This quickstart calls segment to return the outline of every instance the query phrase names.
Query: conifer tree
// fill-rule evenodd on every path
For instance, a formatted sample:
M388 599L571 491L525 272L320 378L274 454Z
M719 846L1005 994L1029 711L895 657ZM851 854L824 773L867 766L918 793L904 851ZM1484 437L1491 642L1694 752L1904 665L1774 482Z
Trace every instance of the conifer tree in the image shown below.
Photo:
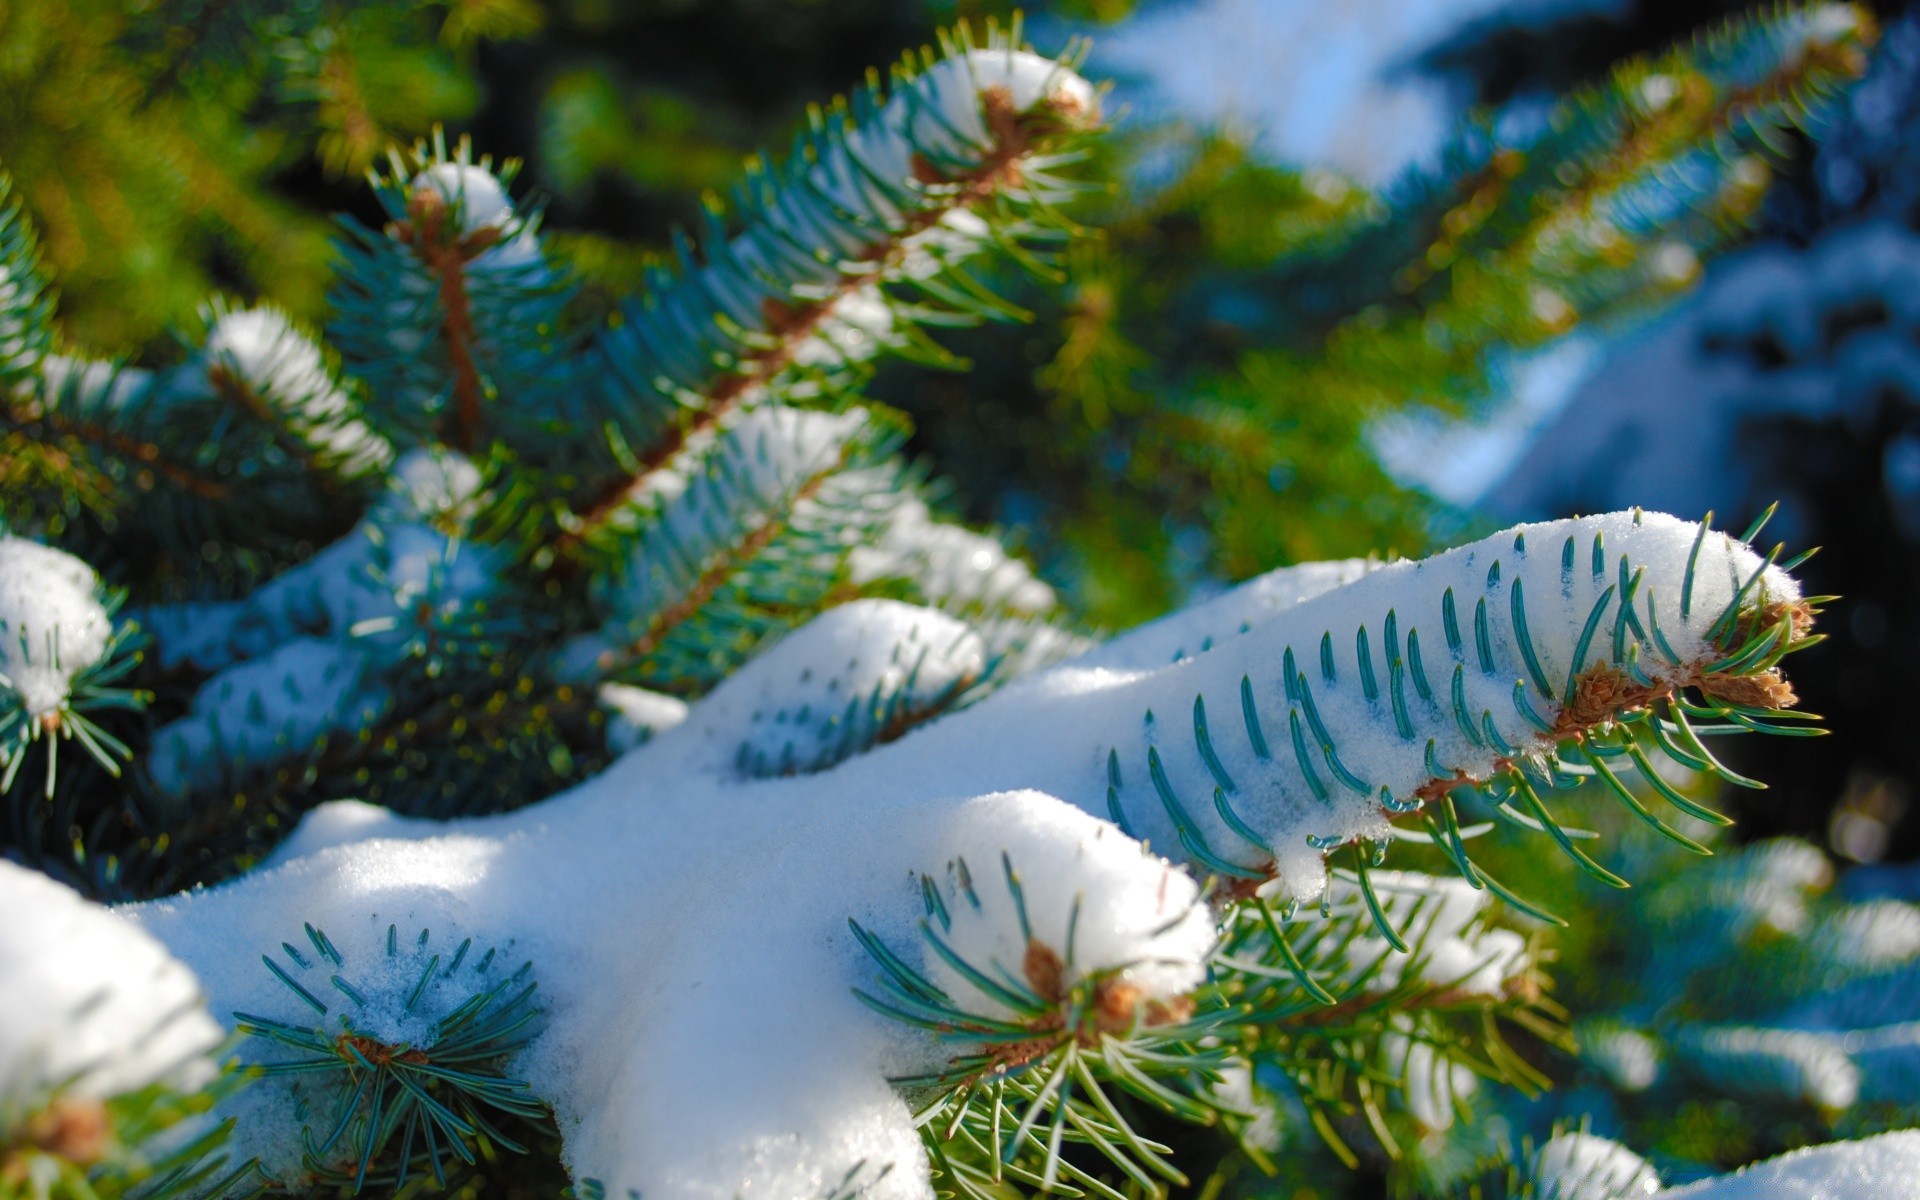
M152 368L90 358L55 338L32 232L14 204L0 227L0 417L9 448L0 554L0 788L6 803L0 960L0 1197L173 1197L570 1188L576 1197L1152 1195L1286 1170L1279 1130L1314 1131L1337 1154L1429 1144L1497 1088L1534 1089L1566 1016L1546 995L1542 929L1558 919L1477 849L1484 821L1622 887L1561 794L1589 782L1657 835L1698 850L1687 823L1725 820L1670 779L1676 765L1748 786L1713 749L1723 737L1805 732L1785 664L1821 639L1785 547L1640 509L1511 529L1421 561L1339 561L1286 568L1098 646L1060 621L1051 591L989 537L934 518L896 413L862 395L876 360L946 363L935 331L1007 315L982 264L1056 260L1102 105L1072 54L1048 59L998 28L955 32L812 116L785 155L762 160L610 321L584 325L511 169L439 137L393 154L371 180L382 218L344 224L330 323L312 331L274 310L214 300L178 361ZM1516 1190L1611 1195L1655 1178L1625 1150L1568 1133L1513 1161ZM1863 29L1849 9L1789 11L1735 42L1764 82L1792 57L1842 56ZM1911 1134L1768 1168L1834 1178L1920 1157ZM1683 140L1719 129L1659 119L1567 136ZM1387 221L1350 230L1355 273L1393 255ZM1577 190L1591 147L1571 146L1542 187Z

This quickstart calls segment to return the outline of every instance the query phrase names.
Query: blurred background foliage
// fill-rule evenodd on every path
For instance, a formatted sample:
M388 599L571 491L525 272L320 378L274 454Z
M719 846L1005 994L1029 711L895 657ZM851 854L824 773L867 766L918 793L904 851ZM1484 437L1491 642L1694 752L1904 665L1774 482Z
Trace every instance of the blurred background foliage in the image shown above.
M1092 74L1119 74L1118 132L1082 170L1107 189L1075 215L1087 231L1048 261L1001 268L1010 319L945 339L966 373L884 368L870 391L914 418L914 443L958 516L1011 533L1090 626L1122 628L1266 568L1308 559L1422 550L1501 520L1632 502L1686 509L1702 496L1497 490L1512 461L1455 464L1474 486L1450 489L1404 463L1453 457L1447 431L1496 417L1526 391L1528 355L1563 344L1614 345L1699 282L1704 260L1754 234L1803 245L1868 202L1835 205L1815 145L1863 143L1858 114L1827 102L1862 63L1797 59L1757 35L1659 58L1754 5L1725 0L1468 0L1423 11L1382 0L1379 20L1437 32L1382 51L1390 74L1431 81L1457 130L1407 173L1356 133L1340 155L1291 155L1246 124L1159 103L1141 77L1208 64L1162 62L1193 50L1175 43L1108 65L1099 47L1154 18L1264 12L1282 27L1312 5L1044 0L1024 6L1030 31L1046 50L1092 35ZM1012 5L964 0L0 0L0 155L42 236L64 336L86 351L161 360L210 287L320 320L334 211L378 221L362 175L389 147L441 126L498 158L524 160L519 188L544 207L554 248L586 283L579 303L606 312L761 144L780 145L814 105L958 19L1009 18ZM1920 569L1873 553L1861 530L1903 528L1845 515L1886 510L1879 463L1905 417L1828 429L1819 461L1792 461L1716 505L1742 526L1783 472L1825 470L1789 524L1796 539L1855 547L1814 562L1818 586L1870 600L1882 616L1841 630L1842 651L1811 667L1809 704L1837 719L1830 745L1755 768L1792 780L1792 802L1747 804L1752 830L1826 835L1835 813L1870 807L1886 827L1873 856L1920 850L1903 798L1920 772L1897 664L1920 662ZM1517 471L1571 478L1594 468L1522 451ZM1909 170L1900 155L1880 150L1856 191ZM1320 94L1275 72L1309 121ZM1755 131L1749 118L1770 103L1779 125ZM1902 3L1873 6L1897 30Z

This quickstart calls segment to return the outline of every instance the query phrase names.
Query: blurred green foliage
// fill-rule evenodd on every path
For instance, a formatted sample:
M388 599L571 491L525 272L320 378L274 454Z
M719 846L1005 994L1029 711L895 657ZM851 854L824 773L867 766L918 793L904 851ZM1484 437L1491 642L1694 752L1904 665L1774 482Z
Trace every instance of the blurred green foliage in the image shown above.
M1742 227L1766 179L1754 151L1854 62L1796 50L1789 22L1749 26L1663 58L1634 60L1562 102L1543 130L1515 139L1488 119L1467 124L1438 169L1375 194L1326 173L1265 164L1228 136L1126 117L1083 171L1106 184L1106 200L1075 214L1088 231L1051 261L1005 270L996 282L1034 320L959 332L949 342L965 374L886 369L872 390L916 419L915 442L968 520L1011 527L1089 622L1119 628L1160 613L1193 592L1290 561L1425 548L1436 523L1462 520L1388 477L1366 436L1381 417L1410 408L1470 412L1499 391L1490 367L1581 325L1645 307L1689 283L1698 260ZM498 157L523 159L522 190L546 208L553 249L585 283L579 303L608 313L709 195L733 182L752 147L780 143L814 105L954 20L1008 15L997 0L248 0L17 0L0 11L0 154L42 236L66 335L92 352L124 353L189 320L210 286L320 321L331 211L373 218L357 176L391 145L440 123ZM1054 35L1127 15L1127 0L1067 0L1035 7ZM1666 99L1650 107L1642 92L1656 76ZM1646 202L1666 187L1679 206Z
M301 314L317 313L325 286L330 224L300 182L351 181L391 143L472 113L481 92L469 69L478 39L521 34L537 27L541 13L527 0L458 0L430 5L286 1L13 0L0 7L0 154L42 235L48 269L61 280L61 325L73 340L96 350L124 353L191 315L211 287L272 298Z

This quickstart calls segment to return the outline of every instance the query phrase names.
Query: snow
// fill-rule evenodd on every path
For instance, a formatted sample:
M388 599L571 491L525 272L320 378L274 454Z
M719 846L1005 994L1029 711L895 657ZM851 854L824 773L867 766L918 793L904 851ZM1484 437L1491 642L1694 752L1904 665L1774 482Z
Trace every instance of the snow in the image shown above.
M1845 1037L1845 1046L1861 1073L1861 1096L1866 1101L1904 1105L1920 1092L1920 1019L1853 1032Z
M163 794L180 799L196 788L216 787L242 768L305 752L323 733L366 728L387 710L391 698L373 675L367 655L350 643L298 637L280 645L263 657L232 666L207 682L194 696L189 714L156 729L147 762L152 781Z
M1032 942L1053 950L1064 965L1063 989L1111 973L1149 999L1168 1000L1193 990L1206 979L1205 961L1216 938L1214 923L1191 876L1109 828L1031 791L992 798L1005 813L989 825L976 821L948 845L949 860L935 878L952 923L935 926L957 957L988 977L1034 981L1023 965ZM968 1012L1001 1018L1015 1011L939 957L925 963L931 980Z
M204 1008L195 976L135 923L80 898L74 890L0 858L0 975L0 1114L31 1112L58 1091L102 1100L161 1081L187 1090L203 1086L213 1074L206 1056L223 1034Z
M866 285L849 290L834 301L829 311L815 323L812 334L795 345L790 360L799 367L831 367L852 365L875 357L882 348L897 343L892 309L878 285Z
M1728 1175L1656 1193L1657 1200L1920 1200L1920 1131L1907 1130L1798 1150Z
M865 748L893 727L907 727L940 707L986 672L986 646L964 621L895 601L868 599L837 606L760 652L690 710L683 738L707 738L715 764L759 776L821 769Z
M1533 516L1632 501L1682 513L1753 511L1775 498L1783 502L1775 530L1788 538L1804 526L1794 494L1780 494L1740 435L1753 424L1781 417L1824 419L1870 414L1888 388L1905 395L1920 394L1920 295L1908 284L1920 266L1920 236L1890 220L1871 220L1831 229L1805 251L1770 243L1728 255L1711 265L1698 295L1665 319L1616 344L1549 422L1512 472L1488 493L1485 504L1498 515ZM1835 316L1882 311L1886 320L1851 327L1830 344ZM1760 354L1763 344L1786 356L1782 364Z
M1052 589L1033 575L1027 564L1009 554L998 539L934 519L926 503L917 497L906 497L895 507L878 539L854 548L849 560L850 577L858 584L885 578L907 578L931 603L953 610L981 610L1039 615L1051 610L1057 601Z
M1265 832L1287 895L1316 897L1328 881L1321 851L1305 835L1386 837L1380 794L1311 796L1288 740L1283 668L1291 648L1351 769L1401 799L1426 780L1429 739L1447 767L1491 771L1495 752L1448 731L1451 716L1418 700L1416 741L1401 740L1386 702L1359 695L1353 633L1362 623L1377 634L1375 671L1385 678L1384 619L1394 612L1401 645L1419 631L1430 676L1452 665L1440 603L1452 588L1471 640L1474 605L1487 598L1492 676L1473 666L1469 697L1514 739L1532 738L1511 708L1512 681L1524 675L1505 606L1513 580L1524 581L1533 646L1551 679L1565 680L1577 634L1605 584L1585 569L1595 535L1603 536L1609 580L1623 554L1648 573L1635 599L1644 619L1652 610L1684 665L1712 655L1704 631L1761 560L1719 535L1702 540L1691 616L1681 616L1679 591L1697 527L1655 514L1618 514L1519 530L1435 558L1387 565L1265 615L1245 633L1150 670L1065 663L817 774L743 780L729 751L752 737L757 705L792 706L824 679L793 674L803 661L837 667L852 625L928 638L951 619L882 605L831 613L770 651L776 669L747 670L731 685L573 791L507 814L440 825L337 804L316 811L268 866L227 884L127 910L201 975L217 1012L292 1019L298 1003L257 961L312 921L352 963L383 954L387 924L484 939L532 962L546 1009L547 1030L509 1068L555 1106L573 1172L658 1199L815 1195L856 1168L884 1173L866 1194L878 1200L926 1200L930 1188L908 1108L884 1079L942 1070L954 1046L861 1006L850 990L876 991L879 972L847 925L850 919L969 1006L995 1002L946 970L923 934L923 874L935 881L959 952L1024 974L1027 933L1057 954L1072 980L1115 971L1141 1001L1174 995L1200 981L1215 932L1193 876L1157 855L1191 857L1149 780L1151 743L1171 788L1196 799L1210 776L1186 724L1199 696L1214 719L1214 746L1252 828ZM1519 959L1518 942L1473 932L1477 899L1422 883L1408 897L1437 896L1432 927L1466 946L1426 970L1473 973L1470 986L1491 990ZM1437 1129L1473 1080L1440 1061L1406 1028L1396 1064L1413 1078L1416 1115ZM274 1120L249 1109L237 1134L250 1153L293 1155L287 1094L263 1083L247 1103L282 1107ZM1216 852L1256 866L1266 859L1196 804L1191 811ZM1270 758L1249 747L1238 717L1242 679L1258 691ZM1108 821L1112 762L1131 835ZM1001 856L1019 873L1029 926L1022 930ZM850 668L861 680L897 666L885 651ZM1335 681L1323 680L1316 647L1334 632ZM1792 597L1794 584L1776 571L1764 580L1770 598ZM1562 574L1561 546L1571 537L1580 569ZM1612 638L1597 638L1587 661L1610 659ZM963 897L961 858L982 906Z
M1611 614L1622 558L1650 573L1635 603L1657 607L1659 624L1682 663L1711 658L1701 634L1761 561L1723 536L1705 538L1690 620L1681 618L1681 581L1697 527L1666 516L1622 514L1518 530L1426 560L1384 565L1351 584L1298 604L1273 621L1159 673L1185 691L1134 711L1138 739L1115 745L1114 792L1131 825L1158 845L1180 845L1182 831L1164 810L1163 789L1153 779L1156 758L1215 853L1245 868L1276 863L1287 897L1316 898L1326 882L1319 845L1388 837L1380 795L1405 802L1442 767L1485 779L1501 753L1483 734L1487 721L1511 747L1538 747L1543 739L1514 705L1515 680L1525 680L1529 700L1543 717L1555 701L1540 695L1542 683L1557 696L1573 673L1570 659L1584 624L1595 611ZM1205 803L1217 782L1264 843L1250 843ZM1524 585L1525 611L1541 680L1525 661L1511 621L1514 586ZM1374 731L1336 744L1338 763L1319 749L1315 714L1328 731ZM1250 707L1260 715L1267 755L1242 731ZM1766 587L1773 598L1796 597L1793 583L1775 571ZM1483 664L1475 630L1481 605L1487 613L1488 653ZM1672 678L1684 672L1647 654L1642 669ZM1443 595L1452 592L1459 646L1451 647ZM1211 745L1225 778L1200 750L1203 707ZM1583 666L1612 655L1597 637ZM1596 537L1602 545L1600 574L1590 570ZM1405 705L1397 712L1390 707L1395 677ZM1247 654L1258 653L1258 669L1247 671Z
M1478 1079L1468 1068L1437 1053L1432 1043L1413 1034L1411 1019L1405 1013L1394 1013L1388 1019L1394 1028L1382 1036L1380 1043L1381 1069L1402 1082L1401 1099L1411 1113L1428 1130L1443 1131L1451 1128L1456 1118L1456 1106L1465 1103L1478 1089Z
M501 589L502 551L462 540L458 533L480 482L477 468L459 456L416 449L397 462L388 494L343 538L258 588L243 601L157 606L138 615L155 636L159 661L166 668L188 665L213 673L195 694L189 714L154 732L151 773L162 791L178 799L196 788L220 785L230 767L223 755L257 764L299 754L323 734L361 729L384 712L389 700L383 673L470 621Z
M481 485L478 469L462 456L442 451L414 450L402 456L391 471L388 490L349 534L261 586L244 600L157 606L139 612L138 620L154 634L159 662L166 670L189 664L209 672L267 654L294 637L326 634L342 640L358 628L371 637L362 649L405 647L404 627L485 598L497 588L498 553L449 536L442 527L460 528Z
M91 567L72 555L18 536L0 534L0 688L7 689L28 718L38 719L59 713L68 703L75 678L101 660L112 635L112 623L100 598L100 580Z
M1826 962L1835 968L1851 971L1871 971L1910 961L1920 955L1920 907L1894 901L1878 901L1849 906L1822 922L1810 940Z
M653 389L661 379L695 387L712 367L697 336L692 351L674 352L646 332L662 322L684 322L688 309L703 326L715 317L756 335L786 335L786 360L803 374L788 390L796 398L819 386L804 375L865 361L905 337L896 310L880 285L930 277L990 245L985 219L966 209L977 197L927 173L954 180L979 167L998 141L984 110L989 93L1005 101L1012 115L1031 118L1043 113L1062 123L1091 126L1099 117L1093 85L1057 61L1022 51L976 49L941 59L909 78L897 77L879 112L861 113L858 126L840 109L825 116L837 135L814 138L810 157L779 169L798 179L782 191L780 203L753 212L743 233L704 245L705 263L663 286L601 345L620 373ZM1022 177L1015 168L994 186L1047 198L1037 175ZM773 328L782 312L804 317L799 334ZM905 191L883 187L877 180L907 181ZM751 387L747 399L764 399L764 389ZM683 326L666 337L682 341Z
M1304 910L1299 916L1308 931L1317 920L1358 921L1362 932L1348 941L1342 951L1346 984L1365 982L1370 992L1386 992L1399 986L1410 972L1435 990L1496 998L1506 995L1506 984L1528 968L1525 940L1511 930L1487 927L1483 919L1493 897L1462 879L1377 869L1369 873L1382 912L1412 952L1400 955L1374 928L1357 879L1344 871L1331 880L1323 907Z
M955 154L992 145L994 137L983 114L982 97L998 92L1013 113L1028 113L1044 106L1088 123L1098 118L1099 108L1092 84L1059 61L1019 49L976 49L939 61L890 99L882 123L905 134L905 138L924 152L952 146ZM910 171L882 177L911 178Z
M153 381L150 372L105 361L87 360L54 354L41 359L39 396L49 409L73 407L88 409L95 407L110 411L125 407Z
M1117 670L1149 670L1212 649L1214 645L1244 633L1295 605L1353 581L1384 564L1373 559L1350 559L1282 567L1251 579L1207 600L1131 630L1072 660L1075 667Z
M492 172L479 165L454 161L442 161L429 165L414 176L409 187L416 195L430 191L459 212L462 233L469 235L485 229L502 229L513 219L513 207L504 186Z
M351 414L349 397L334 382L323 361L319 349L278 310L266 306L220 313L210 327L203 351L206 365L231 371L259 399L287 418L297 433L321 450L339 459L347 472L358 473L387 466L393 450L380 436Z
M1731 1094L1809 1104L1832 1113L1850 1108L1861 1094L1861 1070L1847 1055L1844 1040L1835 1035L1822 1032L1744 1027L1691 1027L1682 1030L1671 1040L1677 1057L1689 1069Z
M1643 1091L1652 1086L1661 1076L1663 1053L1659 1043L1652 1037L1637 1030L1608 1025L1578 1027L1575 1032L1583 1058L1601 1072L1615 1089L1627 1092Z
M601 706L608 713L607 746L617 755L641 744L654 734L676 726L685 721L689 712L689 704L677 698L630 685L603 682L595 692Z
M860 409L834 414L766 403L736 411L715 430L692 438L663 468L648 473L643 484L608 520L609 528L644 530L632 539L624 561L598 571L589 587L606 620L598 631L576 637L557 651L555 671L560 678L581 682L593 681L622 664L629 647L643 639L658 616L692 593L716 558L734 547L740 537L794 509L807 491L843 463L870 420Z
M1542 1145L1532 1159L1531 1174L1543 1200L1624 1200L1651 1195L1659 1190L1660 1180L1652 1165L1618 1143L1585 1132L1559 1134Z
M1096 36L1091 64L1099 74L1134 80L1139 86L1123 88L1123 98L1147 115L1178 115L1199 124L1243 132L1264 153L1288 165L1336 170L1370 187L1390 182L1410 167L1431 161L1469 99L1461 90L1417 68L1417 57L1475 22L1524 21L1623 8L1619 0L1361 0L1331 5L1305 0L1206 0L1200 3L1161 6Z

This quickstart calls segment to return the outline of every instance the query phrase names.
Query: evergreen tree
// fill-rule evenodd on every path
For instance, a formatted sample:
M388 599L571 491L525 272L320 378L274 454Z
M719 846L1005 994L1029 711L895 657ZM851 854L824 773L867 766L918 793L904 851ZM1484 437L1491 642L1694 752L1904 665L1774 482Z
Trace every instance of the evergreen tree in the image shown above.
M1257 1188L1309 1160L1304 1132L1341 1157L1389 1156L1401 1187L1449 1188L1500 1147L1465 1115L1547 1082L1538 1063L1568 1041L1541 938L1556 918L1478 846L1487 819L1618 887L1561 793L1602 785L1625 814L1684 848L1718 812L1670 780L1679 767L1746 785L1711 748L1725 736L1806 733L1784 663L1821 639L1785 548L1639 509L1512 529L1418 562L1347 560L1285 568L1099 646L1061 624L1051 591L990 538L934 517L897 413L863 394L877 360L952 365L933 331L1008 316L991 264L1058 270L1102 109L1073 55L1052 60L997 28L956 32L811 117L783 157L762 160L607 320L588 320L512 170L438 137L391 155L372 181L380 218L344 222L329 323L319 335L274 309L215 300L178 358L141 367L86 356L57 336L33 233L15 202L0 225L0 414L9 449L0 555L0 789L6 796L0 927L0 1196L118 1197L561 1188L581 1197L1134 1195ZM1791 10L1671 60L1677 99L1630 77L1510 158L1491 132L1394 210L1347 213L1336 240L1295 256L1280 300L1309 307L1332 329L1329 352L1271 351L1270 377L1318 380L1360 409L1386 382L1342 358L1340 328L1373 321L1389 340L1466 325L1465 283L1507 295L1557 271L1609 302L1644 287L1643 254L1596 263L1582 237L1639 174L1743 123L1785 118L1794 92L1851 66L1858 13ZM1654 1170L1621 1148L1569 1131L1511 1157L1511 1189L1558 1196L1646 1192ZM1912 1133L1765 1168L1806 1178L1915 1178ZM1475 334L1521 342L1542 320L1526 290L1527 315ZM1408 279L1408 236L1449 280ZM1491 168L1512 186L1455 221ZM1459 253L1436 264L1425 214Z

